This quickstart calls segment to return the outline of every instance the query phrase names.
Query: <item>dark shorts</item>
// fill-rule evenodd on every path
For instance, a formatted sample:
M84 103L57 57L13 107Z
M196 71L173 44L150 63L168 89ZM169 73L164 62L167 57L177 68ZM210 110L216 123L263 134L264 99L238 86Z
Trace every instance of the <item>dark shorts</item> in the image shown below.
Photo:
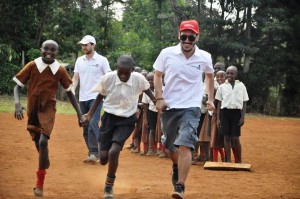
M148 110L147 115L148 127L150 131L150 132L155 133L157 121L157 117L158 113L150 110Z
M179 109L174 109L168 110L163 112L161 117L162 133L163 131L162 140L162 144L171 152L176 152L176 147L183 146L191 148L193 150L195 145L198 141L197 133L197 129L199 122L200 114L200 108L192 107L193 108Z
M118 116L105 112L104 113L101 118L101 125L99 133L100 152L101 151L108 151L112 145L113 141L117 143L123 148L125 142L130 136L134 129L137 119L135 114L129 117L122 117Z
M241 110L239 109L227 109L225 108L220 110L220 119L221 123L220 132L221 135L228 135L234 137L236 137L240 136L241 128L238 124L241 117Z

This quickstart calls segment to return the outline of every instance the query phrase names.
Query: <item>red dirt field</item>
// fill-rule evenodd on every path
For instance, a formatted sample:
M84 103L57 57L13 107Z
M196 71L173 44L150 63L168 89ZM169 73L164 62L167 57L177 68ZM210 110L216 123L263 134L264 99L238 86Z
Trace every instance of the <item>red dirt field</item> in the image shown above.
M246 116L245 124L242 129L241 139L243 150L243 162L252 164L253 172L241 171L220 171L204 170L202 165L192 165L186 184L185 199L210 198L224 198L228 199L235 198L247 198L251 199L262 198L300 198L300 119L263 117L259 116ZM82 135L82 131L77 124L76 116L62 115L57 115L54 129L49 144L51 166L47 173L44 188L44 198L72 199L77 198L87 199L102 198L107 166L85 164L81 161L87 156L87 150ZM38 161L38 155L29 135L26 130L26 118L22 121L17 121L10 113L0 113L0 132L1 136L0 143L0 198L9 199L34 198L32 189L35 184ZM131 154L129 150L124 149L121 153L114 190L116 199L158 199L171 198L172 189L171 182L171 163L169 159L160 159L156 157L148 157Z

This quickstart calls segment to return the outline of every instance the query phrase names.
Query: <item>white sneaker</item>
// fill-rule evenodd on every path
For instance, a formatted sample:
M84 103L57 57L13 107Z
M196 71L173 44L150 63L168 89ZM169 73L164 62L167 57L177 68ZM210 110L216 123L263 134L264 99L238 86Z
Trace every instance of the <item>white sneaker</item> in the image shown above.
M85 163L94 163L99 162L99 157L98 159L95 155L91 154L88 158L83 161Z

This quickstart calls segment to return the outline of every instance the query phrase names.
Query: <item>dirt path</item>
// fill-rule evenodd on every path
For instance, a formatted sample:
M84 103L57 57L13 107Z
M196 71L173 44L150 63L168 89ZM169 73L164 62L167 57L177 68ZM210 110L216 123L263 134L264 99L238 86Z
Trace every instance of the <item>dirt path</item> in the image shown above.
M247 117L245 125L242 130L243 162L252 164L254 172L236 171L214 171L204 170L201 165L193 165L186 184L185 199L208 198L284 198L300 198L300 119L273 118L267 117ZM46 175L44 198L56 198L69 199L80 198L85 199L102 198L105 177L107 170L106 166L85 164L81 162L86 156L86 148L82 136L81 130L77 125L76 116L57 115L54 131L49 143L51 166ZM37 169L37 153L25 126L26 120L20 121L15 120L12 114L0 113L0 132L1 136L0 143L0 198L10 199L29 198L34 198L32 191L36 178L35 173ZM156 157L144 157L132 154L128 150L124 150L121 154L114 191L117 199L156 199L169 198L172 191L170 171L171 165L169 159L160 159Z

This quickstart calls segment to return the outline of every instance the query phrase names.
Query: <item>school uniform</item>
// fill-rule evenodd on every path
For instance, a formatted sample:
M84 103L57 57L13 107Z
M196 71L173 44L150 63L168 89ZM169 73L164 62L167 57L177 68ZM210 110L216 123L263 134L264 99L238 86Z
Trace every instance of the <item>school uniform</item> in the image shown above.
M27 129L30 133L34 141L35 133L40 133L44 134L50 138L51 133L53 129L55 119L56 107L56 96L58 89L59 82L66 91L70 91L71 87L72 81L65 68L60 65L56 60L51 65L47 64L42 61L42 56L25 65L24 67L13 79L19 86L24 87L28 81L27 96L27 112L28 118Z
M145 104L149 104L147 114L143 114L145 115L144 121L148 121L147 122L148 125L142 125L146 128L143 129L142 136L142 142L147 143L148 143L148 140L150 131L151 129L151 132L155 133L157 121L157 110L155 105L152 101L149 96L144 93L143 92L142 103ZM152 91L153 95L155 94Z
M143 75L132 71L130 78L127 82L122 82L117 75L117 71L113 71L108 73L101 77L99 82L92 91L97 92L106 97L103 104L104 113L101 119L101 124L99 138L100 146L100 150L109 150L113 142L120 144L122 148L125 142L131 134L134 128L136 121L136 115L138 104L139 95L150 87L149 83Z
M245 85L241 82L239 80L235 80L234 88L227 80L226 80L224 84L220 85L214 98L222 102L221 103L220 118L221 122L220 133L223 135L240 136L240 127L238 124L240 119L242 115L243 104L244 102L249 100L248 94Z

